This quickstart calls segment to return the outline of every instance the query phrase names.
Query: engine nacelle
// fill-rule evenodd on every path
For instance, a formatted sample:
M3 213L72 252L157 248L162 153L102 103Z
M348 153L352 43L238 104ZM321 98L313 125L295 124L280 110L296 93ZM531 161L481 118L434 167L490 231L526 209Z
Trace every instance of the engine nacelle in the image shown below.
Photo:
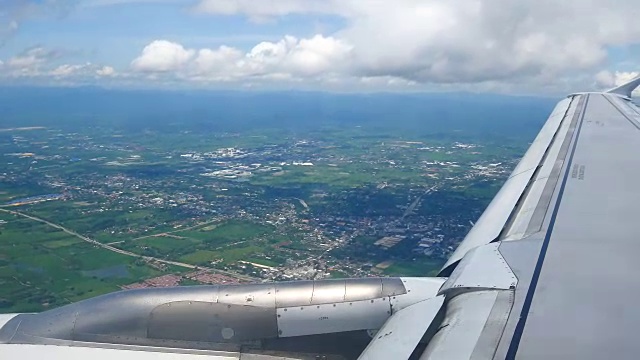
M177 287L173 288L152 288L122 291L93 298L37 314L22 314L13 318L0 329L0 343L68 343L77 341L97 343L216 349L224 348L224 344L239 345L267 339L362 330L377 330L396 311L430 297L434 297L445 279L439 278L364 278L236 285Z

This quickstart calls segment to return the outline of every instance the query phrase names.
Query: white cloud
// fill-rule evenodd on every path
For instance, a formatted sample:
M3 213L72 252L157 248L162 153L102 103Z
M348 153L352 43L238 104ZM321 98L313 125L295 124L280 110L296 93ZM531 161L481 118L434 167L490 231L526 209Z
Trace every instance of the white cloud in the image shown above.
M244 55L240 50L226 46L222 46L217 49L200 49L192 64L192 72L196 77L201 76L207 77L207 75L214 74L219 74L221 80L226 78L225 74L233 75L238 62Z
M640 72L631 72L617 71L613 72L606 70L596 73L596 81L599 86L606 87L612 87L619 86L623 84L632 80L640 75Z
M576 19L583 15L582 7L589 8L590 0L566 1L560 6L556 1L544 0L521 2L506 0L487 1L465 0L452 2L403 0L388 7L377 1L378 6L372 6L372 2L352 2L352 7L358 15L340 35L354 44L358 69L365 75L393 75L416 81L441 83L478 82L510 78L540 76L556 76L570 71L593 68L606 60L605 41L598 38L598 28L598 23L578 29L572 29L574 21L567 21L568 18Z
M352 46L343 41L330 37L324 37L319 34L309 39L302 39L298 42L288 52L285 66L289 67L294 73L301 74L307 76L314 75L318 75L330 70L339 70L343 65L341 62L347 59L352 49Z
M108 77L116 75L116 72L114 68L110 66L103 66L95 71L96 75L103 77Z
M116 72L114 68L110 66L101 66L88 62L83 64L62 64L49 71L48 74L57 78L68 78L72 77L76 78L85 77L83 78L94 77L98 78L101 77L112 77L116 75Z
M351 50L351 46L344 42L335 38L317 35L309 39L301 39L291 36L286 36L278 42L262 42L253 47L246 55L244 60L240 65L245 68L253 75L266 75L270 73L284 73L300 77L316 76L328 73L341 71L343 66L340 62L348 56Z
M60 53L59 51L38 46L36 47L29 48L14 56L9 58L2 67L2 76L19 77L35 77L46 73L46 68L50 66L51 62L59 57Z
M77 64L69 63L58 64L62 57L63 51L41 47L33 47L25 50L17 55L10 58L5 62L0 61L0 79L15 81L20 81L27 83L71 85L75 85L83 83L95 83L96 79L116 76L116 72L114 68L109 66L99 65L89 62Z
M561 86L567 86L560 78L595 72L608 61L608 47L640 43L640 7L630 0L567 0L560 2L553 0L520 1L506 0L465 0L451 1L429 0L321 0L202 0L193 8L197 12L216 15L243 15L250 19L275 18L295 14L327 14L342 18L347 25L331 37L337 41L350 46L349 56L339 60L349 62L340 66L350 68L349 76L358 77L392 77L425 84L485 83L489 82L543 84L549 82ZM316 63L319 69L334 66L319 62L308 52L296 62L306 67Z
M7 64L10 68L19 69L34 69L54 58L57 56L57 52L52 50L48 50L42 47L35 47L26 50L21 53L20 54L10 58L7 62Z
M253 20L260 20L293 14L308 14L312 13L325 14L334 14L338 11L340 2L332 0L261 0L257 1L253 0L202 0L194 7L194 11L202 13L217 15L234 15L241 14L246 15Z
M351 51L351 46L335 38L318 35L308 39L301 39L291 36L286 36L278 42L261 42L245 53L238 49L226 46L222 46L216 49L186 49L182 45L162 40L155 40L144 48L141 55L132 63L134 70L142 72L148 72L152 69L156 72L175 70L174 74L181 78L202 81L239 81L249 79L293 80L307 78L328 78L333 74L342 73L345 69L343 62L349 55ZM178 53L183 55L179 61L174 61L175 56L159 56L160 51L149 50L157 46L153 44L170 44L172 51L162 51L162 53ZM139 62L146 61L151 62L151 58L168 60L158 64L141 66Z
M215 40L216 46L200 48L166 40L157 40L148 44L130 64L130 69L116 72L113 68L92 66L84 70L72 68L71 64L53 68L48 60L55 55L40 53L45 49L35 48L6 60L2 71L26 74L44 73L56 76L77 76L91 70L91 76L116 79L144 77L148 79L194 81L202 83L233 82L245 85L259 83L331 86L346 86L353 84L375 88L400 87L456 90L461 88L500 91L563 92L607 87L620 81L635 64L618 64L622 59L611 59L610 49L640 43L640 6L635 6L635 0L563 0L458 0L454 1L424 0L199 0L190 10L200 14L219 16L242 16L250 20L279 20L288 16L304 16L303 21L331 23L330 29L341 25L341 30L303 36L285 36L275 41L270 37L257 38L251 49L241 49L228 45L229 40ZM113 5L131 2L173 2L191 6L179 0L87 0L85 7ZM0 24L17 27L24 16L14 12L8 17L0 11ZM46 0L57 8L67 8L70 1ZM31 6L13 8L32 14ZM41 3L35 0L22 0L15 3Z
M180 69L185 64L194 56L195 50L186 49L180 44L164 40L156 40L146 46L143 50L141 55L132 61L131 65L134 70L146 72L166 72Z
M604 90L616 87L624 84L640 76L640 72L611 71L607 70L599 71L595 76L596 88ZM640 95L640 89L636 89L633 94L636 96Z
M92 64L88 63L86 64L64 64L57 67L49 72L49 74L55 77L66 77L74 74L87 68Z

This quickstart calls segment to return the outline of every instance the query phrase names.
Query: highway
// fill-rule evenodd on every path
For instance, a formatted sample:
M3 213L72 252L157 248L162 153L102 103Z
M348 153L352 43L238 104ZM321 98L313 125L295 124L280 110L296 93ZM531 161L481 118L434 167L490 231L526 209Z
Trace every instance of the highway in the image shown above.
M76 237L84 241L107 250L124 255L143 259L147 261L154 261L160 263L191 269L199 269L206 270L248 281L257 281L254 278L222 270L175 261L162 259L154 257L146 256L120 249L110 245L102 243L80 234L61 225L30 215L17 211L0 208L0 211L22 217L39 222L60 230L68 234Z
M437 191L437 185L435 185L430 188L422 195L415 199L407 208L402 217L403 219L413 214L413 212L415 209L419 204L423 197L429 194L433 191Z
M210 220L212 221L208 221L196 224L192 226L171 231L161 233L146 235L132 239L133 240L140 240L148 238L163 236L165 236L176 233L186 231L206 225L214 223L219 222L219 220Z

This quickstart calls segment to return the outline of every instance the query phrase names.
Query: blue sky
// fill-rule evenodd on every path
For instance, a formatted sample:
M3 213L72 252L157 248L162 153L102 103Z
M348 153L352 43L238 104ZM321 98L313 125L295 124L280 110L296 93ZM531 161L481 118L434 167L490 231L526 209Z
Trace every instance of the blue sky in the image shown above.
M516 93L547 93L604 88L633 77L640 68L640 6L631 0L566 0L559 7L557 1L465 0L446 2L434 0L278 0L0 0L0 83L73 86L89 84L108 87L274 89L315 89L335 91L437 91L462 90Z
M92 5L88 3L60 16L46 17L37 16L21 23L21 30L8 39L4 47L0 49L0 56L5 58L17 53L30 46L44 45L48 47L73 50L82 59L98 62L103 61L120 66L128 65L144 46L157 39L164 39L180 43L187 47L216 47L222 45L234 46L248 50L261 41L277 41L287 34L294 34L301 37L311 37L320 29L330 33L337 31L341 22L339 18L331 16L288 16L277 21L268 21L261 23L249 21L244 16L210 16L194 13L187 4L198 3L186 1L130 2L117 3L112 5Z

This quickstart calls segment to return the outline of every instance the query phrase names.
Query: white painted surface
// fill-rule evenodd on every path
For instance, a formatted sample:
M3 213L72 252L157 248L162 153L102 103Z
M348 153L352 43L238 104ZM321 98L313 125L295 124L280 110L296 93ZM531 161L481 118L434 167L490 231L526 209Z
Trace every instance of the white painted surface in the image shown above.
M360 356L358 360L373 360L406 359L410 356L442 306L444 301L444 296L438 296L412 305L394 314L377 333L370 343Z
M3 326L14 317L20 314L0 314L0 328Z
M442 287L439 294L444 294L449 290L459 288L509 289L516 286L517 282L516 277L498 250L500 243L493 243L477 247L468 252Z
M425 278L405 277L401 278L408 293L398 296L391 297L392 308L394 313L402 309L427 299L436 297L440 289L445 282L446 278L439 277Z
M232 354L219 356L207 354L187 354L160 352L162 349L156 348L151 351L126 350L95 348L46 345L1 344L0 347L0 359L13 359L28 360L35 359L39 360L43 359L52 360L110 360L114 359L121 360L199 360L212 359L219 360L241 360L240 354L236 355Z

